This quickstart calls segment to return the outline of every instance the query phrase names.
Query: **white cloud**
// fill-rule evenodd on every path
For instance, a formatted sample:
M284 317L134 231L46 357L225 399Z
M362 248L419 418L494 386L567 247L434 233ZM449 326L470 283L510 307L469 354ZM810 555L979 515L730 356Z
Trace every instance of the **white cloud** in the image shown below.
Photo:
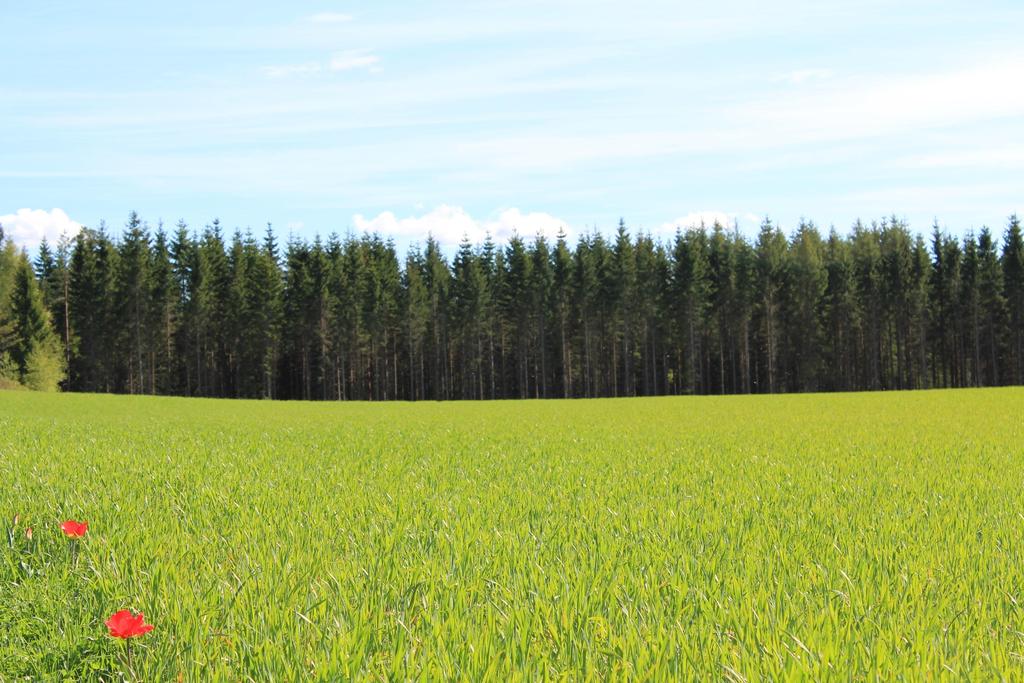
M423 241L429 234L443 244L449 246L458 244L464 234L474 241L479 241L484 233L479 223L470 216L463 208L441 205L428 213L417 217L397 218L393 212L386 211L371 219L367 219L359 213L353 217L353 223L359 232L377 232L386 236L413 241Z
M486 229L498 239L504 240L516 233L524 237L531 237L541 234L550 239L555 238L561 229L569 234L569 226L563 221L547 213L539 212L522 213L519 209L511 208L501 212L496 220L490 221L485 224Z
M678 229L691 229L703 226L709 229L716 223L728 229L735 224L742 226L746 224L759 224L759 219L757 215L750 213L739 214L720 211L701 211L699 212L692 212L675 220L661 225L661 233L666 234L674 233Z
M36 248L44 237L51 243L56 242L65 233L69 238L75 236L83 227L80 223L73 221L63 210L56 208L49 211L23 208L12 214L0 216L0 223L3 227L6 236L11 238L16 245L32 250Z
M332 12L322 12L309 16L307 19L310 23L325 24L343 23L352 21L353 17L348 14Z
M560 231L564 232L569 242L574 242L580 233L565 221L545 212L524 212L517 208L510 208L496 212L486 219L476 219L462 207L443 204L424 214L400 218L389 210L370 218L357 213L351 222L358 233L377 233L386 238L393 238L399 243L424 243L429 234L445 248L457 247L466 236L475 245L479 245L489 236L499 243L506 243L514 234L530 242L538 233L553 243ZM701 211L691 213L670 222L663 223L653 233L654 238L670 238L679 229L694 229L703 226L709 229L717 222L728 230L737 224L741 231L748 233L757 228L761 221L760 217L752 213L732 213L721 211ZM612 234L612 228L603 232L608 236ZM638 231L635 227L630 232L635 236Z
M331 71L346 71L355 69L372 67L377 64L380 60L378 56L365 54L353 53L342 53L333 57L329 64Z
M429 234L441 244L448 247L457 246L466 236L475 244L481 244L488 234L498 242L504 242L515 233L529 240L539 233L552 240L562 228L569 233L569 226L562 220L543 212L524 213L516 208L505 209L490 220L475 220L464 208L442 205L423 215L398 219L393 212L387 211L369 219L360 214L353 216L353 224L359 232L373 232L402 241L423 242Z

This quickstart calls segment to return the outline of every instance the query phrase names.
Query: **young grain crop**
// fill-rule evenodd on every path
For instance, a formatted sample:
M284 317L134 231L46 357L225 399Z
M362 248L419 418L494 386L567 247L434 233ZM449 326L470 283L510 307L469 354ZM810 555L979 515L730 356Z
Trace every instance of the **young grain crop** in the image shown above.
M141 680L538 679L733 680L1023 678L1024 524L1024 389L871 394L434 404L296 404L0 392L0 582L0 679L118 679L125 668L121 644L108 637L103 621L122 607L143 612L156 629L133 644L131 675ZM90 521L74 562L59 525L65 518Z

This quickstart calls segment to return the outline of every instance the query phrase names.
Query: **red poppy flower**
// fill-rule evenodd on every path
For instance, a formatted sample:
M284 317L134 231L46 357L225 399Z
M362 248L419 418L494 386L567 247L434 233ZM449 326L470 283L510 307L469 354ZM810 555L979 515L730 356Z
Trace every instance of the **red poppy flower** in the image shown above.
M105 623L109 630L110 636L118 638L126 639L142 635L152 630L155 626L144 623L144 616L141 612L137 615L132 615L129 610L121 610L111 616Z
M86 533L88 529L88 522L79 522L72 520L68 520L61 524L61 529L65 535L69 538L75 539L83 537Z

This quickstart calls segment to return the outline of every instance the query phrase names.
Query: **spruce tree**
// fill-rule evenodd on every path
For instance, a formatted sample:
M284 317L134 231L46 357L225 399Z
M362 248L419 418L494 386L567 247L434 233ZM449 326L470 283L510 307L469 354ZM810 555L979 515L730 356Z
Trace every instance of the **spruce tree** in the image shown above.
M20 383L29 388L42 391L55 391L64 377L63 359L59 340L52 329L50 317L27 256L23 253L19 257L15 266L13 287L11 291L9 312L11 343L6 352Z
M1003 238L1002 260L1004 293L1008 315L1008 329L1009 375L1006 380L1018 385L1024 383L1024 238L1018 216L1012 215Z
M555 321L557 328L559 355L557 368L558 386L562 398L567 398L573 395L573 358L571 341L573 336L571 321L571 306L573 271L572 255L568 246L564 229L560 228L552 258L552 293Z
M982 319L982 328L980 332L980 339L982 362L981 379L984 386L998 386L1005 380L1001 368L1005 361L1006 301L1004 297L1003 274L994 238L988 228L982 227L978 237L978 293Z

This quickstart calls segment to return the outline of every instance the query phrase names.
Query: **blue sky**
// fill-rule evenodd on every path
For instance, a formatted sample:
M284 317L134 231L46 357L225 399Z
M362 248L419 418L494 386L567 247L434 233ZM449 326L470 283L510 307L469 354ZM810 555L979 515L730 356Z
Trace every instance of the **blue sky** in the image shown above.
M621 215L632 228L669 236L677 225L720 215L751 233L766 214L789 230L803 217L844 230L855 220L896 214L924 232L935 219L955 234L986 224L1001 232L1008 214L1024 210L1024 8L1019 1L820 0L816 2L725 0L716 3L564 1L400 2L58 2L3 2L4 45L0 57L0 221L29 249L43 235L104 220L118 228L133 208L151 223L184 220L197 228L218 216L226 226L262 230L266 222L302 236L375 228L408 244L431 231L448 244L480 235L613 229Z

